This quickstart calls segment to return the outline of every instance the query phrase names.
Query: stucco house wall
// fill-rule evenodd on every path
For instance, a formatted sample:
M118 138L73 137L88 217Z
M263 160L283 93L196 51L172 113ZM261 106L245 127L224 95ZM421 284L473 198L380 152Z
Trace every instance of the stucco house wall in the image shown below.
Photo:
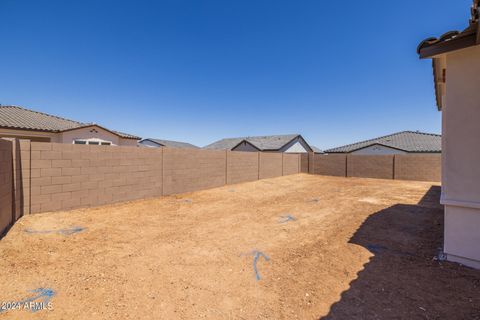
M120 137L108 131L96 126L90 126L92 127L87 127L66 131L59 133L61 142L64 143L73 143L76 139L91 140L89 139L96 140L108 141L115 145L121 145Z
M366 155L381 155L402 154L406 154L407 152L400 150L376 144L377 145L373 145L351 152L351 154Z
M106 141L110 141L112 145L127 146L136 146L138 140L132 139L125 139L109 131L97 126L90 126L57 133L53 132L48 132L29 130L5 129L0 127L0 137L27 139L36 142L48 142L72 144L75 139L97 139Z
M287 148L284 152L287 153L307 153L308 151L302 144L300 141L296 141L294 144Z
M471 47L446 54L446 93L443 98L444 104L442 108L443 116L443 157L442 161L444 166L441 203L445 205L445 240L444 249L448 259L452 261L456 261L480 269L480 171L477 167L480 162L480 91L479 86L480 64L480 46Z
M303 139L299 136L291 141L280 149L279 151L281 152L290 153L306 153L310 151L313 151Z
M59 138L57 133L47 132L28 130L20 130L14 129L0 128L0 137L10 138L27 139L37 142L59 142L58 140Z

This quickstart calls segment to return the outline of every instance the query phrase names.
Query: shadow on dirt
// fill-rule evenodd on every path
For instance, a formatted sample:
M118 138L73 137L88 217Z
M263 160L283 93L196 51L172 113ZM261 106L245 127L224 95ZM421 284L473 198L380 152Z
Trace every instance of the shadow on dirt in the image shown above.
M457 264L438 261L433 259L441 249L443 241L443 208L439 205L440 187L432 186L417 205L398 204L371 215L360 227L349 242L364 247L374 255L357 275L357 279L351 282L348 290L342 293L340 300L331 306L329 314L320 319L480 319L480 272Z

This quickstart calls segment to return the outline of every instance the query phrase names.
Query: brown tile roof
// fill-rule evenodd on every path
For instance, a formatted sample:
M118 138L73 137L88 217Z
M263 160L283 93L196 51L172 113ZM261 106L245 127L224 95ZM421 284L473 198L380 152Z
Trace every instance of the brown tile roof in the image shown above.
M417 52L420 56L420 58L430 58L436 55L461 49L480 44L479 12L480 4L480 0L474 0L471 9L471 18L469 22L469 26L464 30L460 32L458 31L449 31L438 38L432 37L426 39L421 42L417 48Z
M18 106L0 106L0 127L5 128L29 130L52 132L61 132L95 125L113 133L123 138L140 140L139 137L129 134L107 129L101 126L91 123L83 123L44 113L23 108Z

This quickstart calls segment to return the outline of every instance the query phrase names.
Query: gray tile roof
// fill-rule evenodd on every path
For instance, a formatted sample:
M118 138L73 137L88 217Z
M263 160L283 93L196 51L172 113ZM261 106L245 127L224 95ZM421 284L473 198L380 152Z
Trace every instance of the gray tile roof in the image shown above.
M404 131L389 135L356 143L343 146L326 150L324 151L327 153L347 153L373 145L378 144L408 152L417 153L441 152L441 135L426 133L415 131Z
M198 149L199 147L189 143L176 141L160 139L148 138L144 138L146 139L142 139L139 143L141 143L146 140L149 140L154 142L158 144L166 147L177 148L193 148Z
M311 146L312 149L314 153L324 153L324 151L323 151L317 147L315 146Z
M122 132L110 130L98 125L91 123L84 123L55 116L44 113L31 110L16 106L0 106L0 127L6 128L52 132L60 132L95 125L110 131L123 138L134 139L140 139L139 137Z
M254 137L243 137L222 139L204 147L206 149L223 149L230 150L236 146L243 141L246 141L262 151L271 151L278 150L299 136L299 134L289 134L287 135L258 136Z

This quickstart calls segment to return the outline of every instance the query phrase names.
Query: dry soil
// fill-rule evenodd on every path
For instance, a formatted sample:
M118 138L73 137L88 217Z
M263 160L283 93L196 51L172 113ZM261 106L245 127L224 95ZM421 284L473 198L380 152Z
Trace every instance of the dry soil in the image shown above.
M33 312L22 308L0 312L0 319L199 319L480 319L480 271L434 259L442 245L443 210L439 204L439 186L421 182L327 177L299 174L180 195L79 210L32 215L21 218L0 242L0 302L50 302L49 308Z

